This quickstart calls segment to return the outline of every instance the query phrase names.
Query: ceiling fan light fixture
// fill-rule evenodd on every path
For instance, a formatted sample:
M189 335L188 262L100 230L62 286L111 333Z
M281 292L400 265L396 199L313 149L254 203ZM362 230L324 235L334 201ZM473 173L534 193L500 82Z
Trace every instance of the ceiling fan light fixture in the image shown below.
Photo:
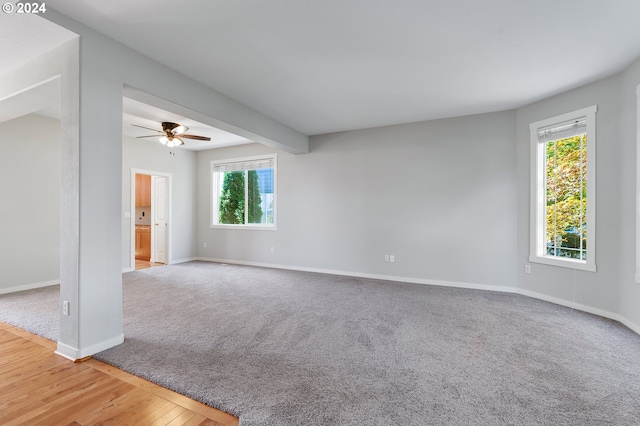
M166 146L173 147L184 145L183 138L201 141L211 141L210 137L195 135L185 133L190 129L186 126L171 122L161 122L162 131L147 127L133 124L133 126L157 132L157 135L153 135L137 136L137 138L144 138L157 137L160 143Z
M180 125L173 129L173 133L179 135L185 133L188 129L189 128L183 125Z

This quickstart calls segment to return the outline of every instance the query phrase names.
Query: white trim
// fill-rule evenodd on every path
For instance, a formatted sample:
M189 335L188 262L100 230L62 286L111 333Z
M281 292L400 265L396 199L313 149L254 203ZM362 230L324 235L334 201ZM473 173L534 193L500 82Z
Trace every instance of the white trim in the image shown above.
M135 271L135 268L123 268L121 272L124 273Z
M327 274L345 276L364 278L406 283L432 285L460 288L474 289L512 293L516 292L514 288L501 286L461 282L445 281L408 277L395 276L346 271L304 267L264 263L236 260L198 257L197 260L210 262L232 264L270 268Z
M277 168L277 153L228 159L220 159L210 161L210 174L209 178L210 188L209 194L210 198L209 207L209 221L211 229L257 230L264 231L273 231L277 230L277 219L278 215L277 198ZM218 218L217 188L214 169L216 165L220 164L248 162L264 159L273 159L273 205L274 219L273 224L242 224L242 225L214 223L214 217ZM245 197L248 190L245 184ZM246 221L247 211L245 209L245 223Z
M269 158L270 159L277 160L277 153L272 153L274 154L254 155L256 156L239 157L227 159L219 159L211 160L211 164L216 165L221 164L236 163L240 163L251 162Z
M98 343L86 348L80 350L80 358L91 356L97 353L105 350L119 345L124 342L124 334L122 333L117 336L112 338Z
M589 107L539 121L530 124L530 240L529 261L532 262L593 272L597 272L596 261L596 246L595 242L596 230L596 123L597 104ZM587 124L587 201L587 257L586 261L546 255L545 230L544 222L545 218L545 176L543 172L545 159L544 150L544 145L539 142L538 129L544 127L576 119L586 116Z
M251 230L272 231L276 231L277 227L275 225L261 225L253 224L249 225L231 224L211 224L210 227L211 229L242 230Z
M517 289L517 293L530 297L550 302L556 304L603 317L619 322L627 327L636 333L640 335L640 326L632 322L621 315L597 308L575 302L567 301L566 300L523 289Z
M492 291L514 294L519 294L524 296L542 300L581 311L611 319L619 322L640 335L640 326L620 315L604 310L531 291L520 288L462 282L444 281L418 278L402 277L325 269L301 267L247 261L213 258L198 257L196 260L210 262L251 266L307 272L375 279L398 282L429 285L433 285L456 288L461 288Z
M57 343L57 348L55 352L58 355L73 361L80 359L80 351L76 348L63 343L59 341Z
M199 259L195 257L193 258L188 258L173 260L172 263L173 264L185 263L195 261Z
M620 316L611 312L579 303L566 300L523 289L517 289L518 294L542 300L567 307L600 316L611 319L618 320Z
M5 294L34 289L46 287L60 284L60 279L43 282L27 284L8 288L0 288L0 294Z
M57 348L55 352L56 354L71 360L74 361L78 360L116 346L122 344L124 341L124 334L121 334L113 338L98 343L84 349L79 349L60 342L57 343Z
M614 315L618 318L611 318L618 321L636 333L640 335L640 325L636 324L632 322L626 318L620 315Z
M136 182L135 175L140 174L154 176L162 176L168 178L167 186L168 197L167 224L168 230L167 234L166 261L166 265L173 263L171 258L172 254L172 245L173 213L172 211L173 173L162 172L143 169L130 168L130 204L129 208L130 214L130 259L129 270L135 270L135 188Z
M591 272L597 272L596 266L577 259L563 258L558 257L554 256L529 256L529 261L531 262L549 265L588 271Z

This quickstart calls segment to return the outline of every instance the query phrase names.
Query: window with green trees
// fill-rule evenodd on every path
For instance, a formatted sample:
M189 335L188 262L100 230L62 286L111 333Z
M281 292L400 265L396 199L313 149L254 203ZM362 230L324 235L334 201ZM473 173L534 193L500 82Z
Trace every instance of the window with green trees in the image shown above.
M233 226L275 228L275 165L276 159L275 155L266 157L255 157L240 159L220 161L213 161L211 165L212 173L213 195L212 218L211 222L212 226Z
M587 259L587 169L586 132L572 137L546 142L546 225L547 255L558 256L579 259Z
M530 261L595 271L595 160L595 115L597 108L595 106L530 124L532 153L531 228L531 246Z

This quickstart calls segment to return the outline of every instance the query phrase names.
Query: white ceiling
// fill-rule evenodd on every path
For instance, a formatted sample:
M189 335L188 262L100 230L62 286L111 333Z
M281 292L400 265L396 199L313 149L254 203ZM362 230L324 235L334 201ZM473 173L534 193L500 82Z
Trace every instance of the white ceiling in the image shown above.
M54 118L60 119L61 85L60 77L56 77L32 87L27 88L4 99L0 99L0 123L28 114L35 113Z
M205 0L138 0L134 1L48 0L47 5L178 71L304 133L314 134L471 114L515 108L621 71L640 56L640 0L311 0Z
M123 135L136 138L142 136L154 135L154 131L142 129L133 125L143 126L152 129L161 130L161 122L167 121L181 124L189 128L188 134L211 137L211 142L201 141L184 138L184 144L181 148L198 151L237 145L253 143L253 141L223 130L206 125L184 116L172 113L168 111L125 97L123 99ZM158 141L158 135L144 140L154 141Z
M178 71L304 133L315 134L464 115L515 108L619 72L640 56L640 0L453 0L447 1L421 0L268 0L183 0L179 3L169 0L104 1L88 0L47 0L47 5ZM68 40L74 35L37 16L0 13L0 47L3 53L0 74ZM125 115L133 122L163 121L157 108L125 110ZM123 133L132 135L130 127L125 123ZM208 125L191 123L205 132Z
M0 18L0 49L3 53L3 59L0 63L0 75L17 67L71 40L76 35L46 20L34 15L1 13ZM153 134L153 132L132 126L134 124L161 130L161 122L166 121L176 122L189 127L189 133L212 138L210 142L184 139L185 145L181 147L195 151L252 143L253 141L223 130L201 123L189 118L128 98L123 98L123 135L135 138L141 136ZM60 119L61 86L59 78L54 78L0 99L0 123L32 113ZM156 137L145 140L157 141Z
M0 13L0 47L2 54L2 59L0 63L0 76L20 65L33 59L72 39L77 35L36 15L14 13Z
M0 63L0 75L5 73L61 45L77 36L71 32L35 15L1 13L0 18L0 49L2 56ZM51 117L60 117L60 78L55 78L36 85L8 95L0 99L0 123L31 113L37 113Z

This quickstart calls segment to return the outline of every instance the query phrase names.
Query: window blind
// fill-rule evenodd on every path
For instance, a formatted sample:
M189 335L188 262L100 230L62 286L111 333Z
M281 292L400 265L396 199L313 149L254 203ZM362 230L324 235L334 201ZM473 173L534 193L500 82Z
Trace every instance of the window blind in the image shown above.
M581 117L581 118L570 120L565 122L559 123L544 127L538 128L537 135L538 133L538 142L544 143L585 134L587 130L587 124L586 117Z
M274 168L274 158L265 158L263 159L259 159L247 161L234 162L219 164L214 165L214 172L223 172L240 171L255 170L269 168Z

